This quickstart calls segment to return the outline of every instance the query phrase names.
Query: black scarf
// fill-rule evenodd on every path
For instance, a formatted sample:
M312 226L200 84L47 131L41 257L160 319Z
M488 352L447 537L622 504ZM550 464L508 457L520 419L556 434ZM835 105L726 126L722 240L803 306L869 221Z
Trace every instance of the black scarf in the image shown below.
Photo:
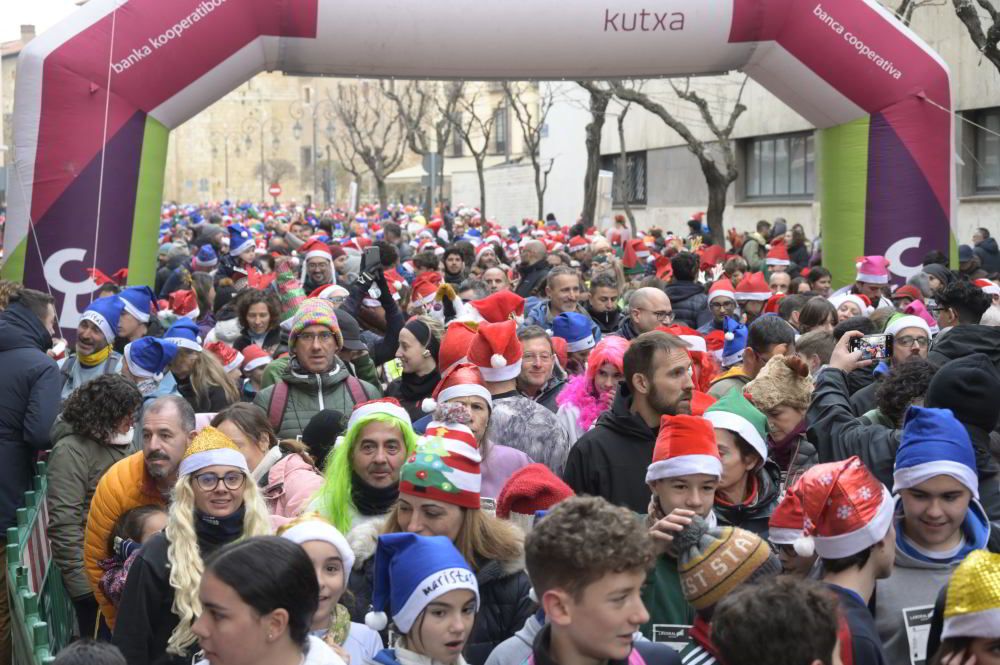
M431 396L441 377L436 369L424 376L420 376L414 373L402 373L400 383L400 396L404 401L413 402L419 402L424 399Z
M194 523L198 544L203 558L207 555L220 547L236 540L242 535L245 512L245 504L241 504L239 508L230 515L222 517L207 516L196 509Z
M398 497L399 491L398 483L385 488L376 488L363 481L357 474L352 471L352 481L351 496L352 502L360 514L366 516L387 514Z

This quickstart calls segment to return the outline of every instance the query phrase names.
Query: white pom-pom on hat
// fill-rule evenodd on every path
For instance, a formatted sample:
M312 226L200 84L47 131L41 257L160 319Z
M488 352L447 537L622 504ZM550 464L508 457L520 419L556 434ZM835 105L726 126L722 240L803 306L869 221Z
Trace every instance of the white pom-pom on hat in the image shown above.
M507 366L507 362L503 355L499 354L493 354L490 360L492 368L502 368Z
M802 557L812 557L815 553L815 541L813 537L809 536L803 536L796 539L793 545L796 554Z
M388 625L388 618L386 612L368 612L365 616L365 625L376 631L381 631L386 629Z
M437 402L432 398L424 398L421 403L421 410L425 413L433 413L437 407Z
M724 339L727 341L732 341L735 337L735 335L731 332L726 332L724 335Z

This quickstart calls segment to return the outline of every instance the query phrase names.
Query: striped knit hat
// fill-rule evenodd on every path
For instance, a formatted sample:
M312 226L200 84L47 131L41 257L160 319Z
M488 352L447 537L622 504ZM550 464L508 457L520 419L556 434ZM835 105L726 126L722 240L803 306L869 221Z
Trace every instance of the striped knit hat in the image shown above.
M311 298L303 301L298 307L290 327L289 336L289 349L293 348L297 337L305 328L314 325L320 325L329 329L335 336L338 346L342 346L343 340L333 304L329 301L321 298Z
M416 451L407 459L400 472L400 492L452 504L469 509L479 509L481 480L480 469L481 458L475 436L467 426L455 422L458 418L453 416L454 410L465 412L461 404L443 404L435 411L434 418L427 426L424 437L420 439Z
M694 516L691 522L675 535L674 546L678 555L678 570L682 590L688 603L701 613L711 610L718 602L742 584L756 582L766 577L780 574L782 569L779 559L771 551L767 542L754 533L735 527L711 527L702 517Z

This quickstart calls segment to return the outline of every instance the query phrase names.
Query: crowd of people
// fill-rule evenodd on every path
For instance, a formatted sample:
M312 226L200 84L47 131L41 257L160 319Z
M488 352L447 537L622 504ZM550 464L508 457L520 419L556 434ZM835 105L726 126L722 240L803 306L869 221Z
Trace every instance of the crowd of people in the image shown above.
M683 235L655 228L639 233L622 217L606 230L535 219L505 228L470 209L443 210L428 219L413 209L368 207L356 212L228 204L163 208L158 265L150 284L94 270L95 294L66 342L50 294L0 282L0 517L12 527L39 459L47 459L48 534L52 556L75 608L78 639L57 657L57 664L163 664L600 665L604 663L712 665L997 665L1000 660L1000 253L986 228L959 249L957 270L937 251L902 285L883 256L859 257L854 275L834 275L823 266L821 241L780 219L714 239L697 213ZM10 659L9 608L0 605L1 655Z

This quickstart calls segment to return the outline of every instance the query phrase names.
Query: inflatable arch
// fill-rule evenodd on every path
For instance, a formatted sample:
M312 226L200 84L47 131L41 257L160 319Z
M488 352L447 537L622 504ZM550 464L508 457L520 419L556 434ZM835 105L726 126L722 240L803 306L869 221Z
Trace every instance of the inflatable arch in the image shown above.
M152 283L168 132L262 70L280 70L294 74L475 80L643 77L718 73L742 69L820 129L820 178L825 257L842 279L852 274L854 257L863 253L888 254L898 277L907 277L927 250L949 246L954 208L953 135L949 73L942 59L873 0L669 0L648 5L641 0L505 1L435 0L419 4L377 0L93 0L25 47L18 64L14 120L15 163L11 179L3 274L35 288L50 288L61 303L61 326L72 329L93 288L84 269L95 266L108 273L128 264L131 283ZM476 35L469 43L446 39L448 25Z

